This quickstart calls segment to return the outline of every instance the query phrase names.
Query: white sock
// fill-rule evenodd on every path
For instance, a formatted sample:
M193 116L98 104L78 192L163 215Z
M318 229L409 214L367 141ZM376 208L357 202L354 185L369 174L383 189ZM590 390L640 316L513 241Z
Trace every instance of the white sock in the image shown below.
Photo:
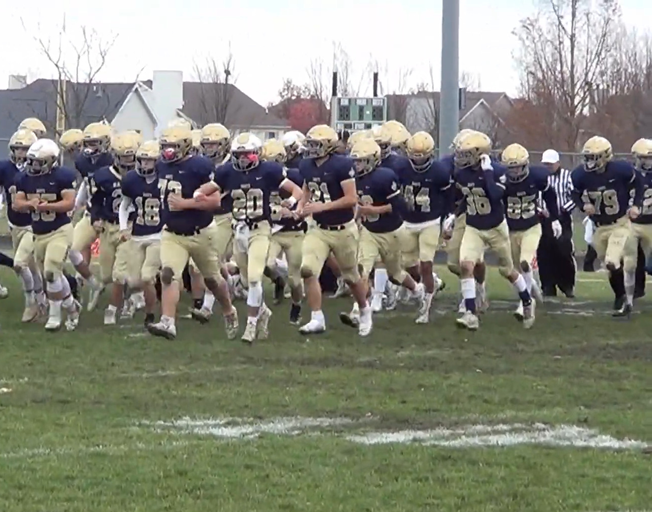
M167 326L169 326L174 327L175 323L175 319L171 317L163 315L161 317L161 323Z
M386 285L388 281L388 274L386 268L376 268L374 274L374 283L373 287L376 294L380 294L384 293Z
M28 293L33 294L34 286L34 281L31 270L27 267L21 268L20 273L20 277L23 283L23 289L26 294Z
M529 271L523 273L523 277L525 281L526 285L527 291L531 293L533 285L533 275L531 271Z
M635 272L624 272L624 284L626 295L626 300L628 305L633 305L634 296L635 288Z
M311 320L317 321L321 325L325 325L325 317L323 313L324 312L320 310L318 311L313 311L311 314Z
M213 310L214 304L216 299L215 298L213 294L208 290L206 290L204 296L203 300L202 309L204 309L212 312Z

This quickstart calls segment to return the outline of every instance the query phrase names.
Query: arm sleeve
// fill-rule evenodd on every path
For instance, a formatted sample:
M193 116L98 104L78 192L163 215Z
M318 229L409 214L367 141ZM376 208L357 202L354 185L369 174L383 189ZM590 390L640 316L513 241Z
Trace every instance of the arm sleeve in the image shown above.
M77 192L75 200L75 209L78 209L88 201L88 188L86 180L83 180Z
M584 202L582 198L582 186L577 172L573 171L571 174L572 187L571 192L571 197L574 203L579 210L583 212L584 206Z
M119 226L121 231L127 230L129 226L128 225L129 219L130 209L132 202L129 197L123 196L120 204L118 218L119 216Z
M555 192L553 186L552 188L547 180L543 182L544 187L542 190L542 196L545 203L548 211L550 215L551 220L555 220L559 219L560 212L559 211L557 201L557 196Z

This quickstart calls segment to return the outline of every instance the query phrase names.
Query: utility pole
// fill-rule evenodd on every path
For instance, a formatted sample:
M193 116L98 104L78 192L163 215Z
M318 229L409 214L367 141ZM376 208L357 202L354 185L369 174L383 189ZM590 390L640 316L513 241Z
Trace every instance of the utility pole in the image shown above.
M442 32L441 65L439 144L440 157L447 152L459 128L459 15L460 11L459 0L443 0L442 11Z

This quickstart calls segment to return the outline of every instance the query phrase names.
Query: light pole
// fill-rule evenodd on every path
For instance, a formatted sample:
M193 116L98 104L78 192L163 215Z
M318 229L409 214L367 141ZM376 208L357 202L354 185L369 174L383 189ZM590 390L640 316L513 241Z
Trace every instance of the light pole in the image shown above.
M442 11L442 32L441 65L440 108L439 140L440 156L444 153L451 144L458 131L459 123L459 0L443 0Z

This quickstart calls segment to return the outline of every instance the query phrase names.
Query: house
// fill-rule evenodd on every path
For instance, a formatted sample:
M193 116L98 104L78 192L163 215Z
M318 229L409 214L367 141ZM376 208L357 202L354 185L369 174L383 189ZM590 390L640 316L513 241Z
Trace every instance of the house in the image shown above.
M513 101L506 93L498 92L483 92L466 92L463 98L459 124L460 129L473 129L485 132L496 141L501 138L504 126L504 119L513 107ZM388 108L388 118L402 121L410 132L425 131L436 135L438 131L440 103L440 92L421 91L413 94L387 96Z
M140 131L145 139L154 138L170 120L179 117L189 120L196 128L211 122L222 122L236 134L245 131L251 131L262 139L277 138L290 129L286 121L271 113L232 84L184 82L181 71L154 71L152 80L123 83L99 83L91 84L67 82L65 86L66 106L66 128L83 127L92 122L105 119L118 130L136 129ZM5 158L7 150L6 144L21 120L27 117L39 117L51 133L56 125L57 80L39 79L29 84L12 78L11 83L13 87L0 91L0 158Z

